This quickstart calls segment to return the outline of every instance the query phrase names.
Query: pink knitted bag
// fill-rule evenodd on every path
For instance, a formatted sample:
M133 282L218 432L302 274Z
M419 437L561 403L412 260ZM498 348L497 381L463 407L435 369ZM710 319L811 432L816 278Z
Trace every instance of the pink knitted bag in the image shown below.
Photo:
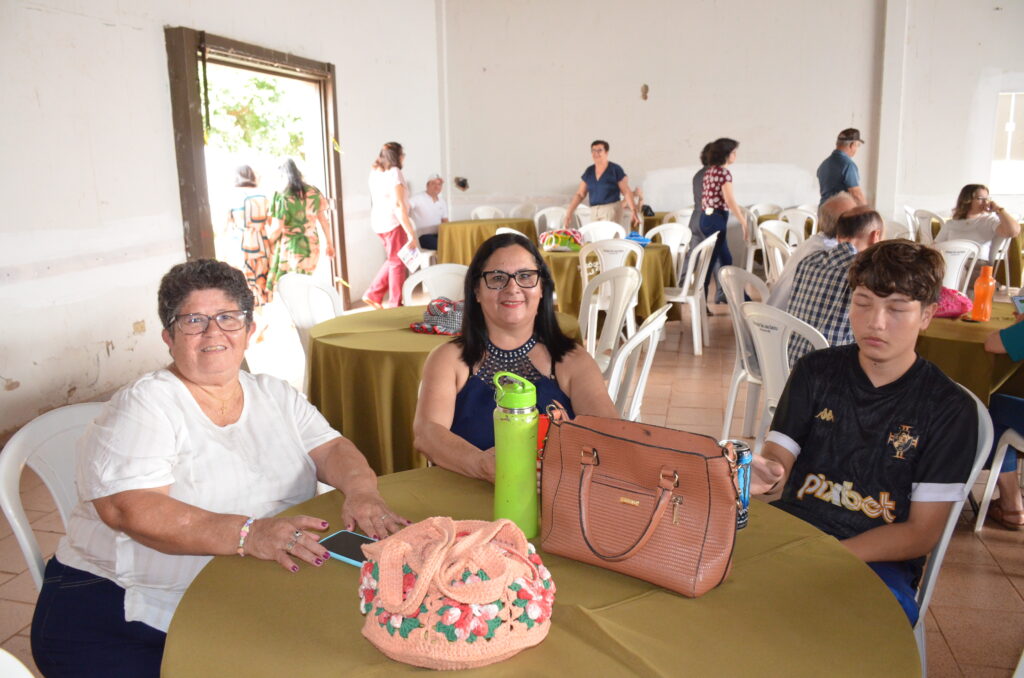
M362 566L359 594L361 611L366 617L361 633L388 657L401 662L434 669L464 669L498 662L541 642L548 633L555 590L554 582L535 550L517 526L509 520L481 521L433 517L412 525L379 542L361 547L368 560Z

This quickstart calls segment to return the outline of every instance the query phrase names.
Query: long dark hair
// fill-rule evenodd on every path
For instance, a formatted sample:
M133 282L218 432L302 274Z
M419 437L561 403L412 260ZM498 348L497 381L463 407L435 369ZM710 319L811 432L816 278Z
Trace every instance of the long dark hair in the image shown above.
M249 165L239 165L236 169L235 187L255 187L257 186L255 173Z
M285 192L295 197L305 199L307 185L304 183L302 174L293 160L289 158L284 161L280 167L280 171L286 175L286 185Z
M532 256L540 272L541 297L534 323L534 333L538 341L546 347L551 356L553 364L558 362L575 347L575 343L560 330L554 310L553 295L554 282L550 272L540 253L530 240L521 235L505 233L493 236L483 243L476 252L469 266L464 283L464 298L465 302L462 335L454 340L462 347L461 358L471 369L480 362L486 350L488 338L486 325L482 309L476 298L476 287L481 279L486 261L494 252L504 247L517 246L527 250ZM508 284L516 284L513 280Z
M712 147L709 153L709 164L712 166L721 166L725 165L730 154L739 147L739 142L729 138L719 138L712 143Z
M952 214L952 218L960 220L966 219L975 193L978 189L988 191L988 188L982 184L967 184L962 188L958 197L957 202Z

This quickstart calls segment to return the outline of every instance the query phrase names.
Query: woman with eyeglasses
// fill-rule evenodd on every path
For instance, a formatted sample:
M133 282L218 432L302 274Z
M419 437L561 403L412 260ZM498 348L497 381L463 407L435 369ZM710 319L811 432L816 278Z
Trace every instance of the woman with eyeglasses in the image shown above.
M943 227L934 242L939 242L956 239L966 239L981 245L980 260L975 268L976 273L980 273L980 266L991 262L993 254L992 244L996 238L1012 238L1017 236L1020 231L1020 223L1003 208L990 199L987 187L980 184L968 184L961 189L951 219Z
M493 375L500 371L509 371L531 380L537 388L537 408L543 412L548 405L556 402L565 408L570 417L580 414L618 417L597 364L582 346L575 344L558 326L552 299L553 279L538 250L528 239L516 234L499 234L487 240L475 254L466 275L464 290L465 305L462 336L433 350L425 363L414 423L415 447L437 465L468 476L493 482L495 470L493 412L495 405Z
M377 489L376 477L357 448L330 427L322 415L285 381L239 370L252 332L253 297L241 272L220 261L200 260L174 266L162 279L158 296L163 338L173 359L170 366L144 376L117 392L79 441L76 480L79 499L54 557L48 562L31 629L34 660L45 676L158 676L166 632L177 605L189 584L213 555L236 555L274 562L290 573L298 572L300 564L318 567L328 560L328 553L317 541L333 525L384 537L408 524L385 504ZM340 516L275 518L277 512L314 496L317 479L341 489L346 498Z

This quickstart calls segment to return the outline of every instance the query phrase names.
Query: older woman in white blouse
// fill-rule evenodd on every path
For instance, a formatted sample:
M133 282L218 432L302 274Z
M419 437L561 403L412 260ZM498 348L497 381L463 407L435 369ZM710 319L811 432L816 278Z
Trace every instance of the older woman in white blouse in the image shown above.
M158 297L164 337L174 362L167 368L148 374L118 392L80 441L77 480L79 499L55 555L48 564L32 627L33 656L44 675L158 676L165 634L179 600L192 580L213 555L236 555L274 561L293 574L301 562L318 568L329 556L318 540L332 521L322 517L272 518L280 510L314 496L317 478L340 489L346 498L338 527L357 528L381 537L402 528L407 522L388 508L377 490L375 475L354 445L339 435L303 397L282 380L239 371L252 332L252 296L241 273L220 261L201 260L175 266L163 279Z

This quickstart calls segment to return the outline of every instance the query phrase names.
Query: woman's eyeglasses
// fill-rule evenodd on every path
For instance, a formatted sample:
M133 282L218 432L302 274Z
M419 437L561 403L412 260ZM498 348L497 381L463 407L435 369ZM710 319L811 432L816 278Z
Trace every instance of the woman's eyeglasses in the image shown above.
M184 334L190 335L203 334L208 328L211 320L215 321L218 327L225 332L237 331L244 327L250 315L248 311L238 310L221 312L213 316L197 313L185 314L176 316L171 320L175 328Z
M538 284L540 277L540 271L536 269L524 269L511 273L499 270L485 271L481 275L487 288L494 290L504 290L508 285L510 280L514 279L517 285L521 288L533 288Z

